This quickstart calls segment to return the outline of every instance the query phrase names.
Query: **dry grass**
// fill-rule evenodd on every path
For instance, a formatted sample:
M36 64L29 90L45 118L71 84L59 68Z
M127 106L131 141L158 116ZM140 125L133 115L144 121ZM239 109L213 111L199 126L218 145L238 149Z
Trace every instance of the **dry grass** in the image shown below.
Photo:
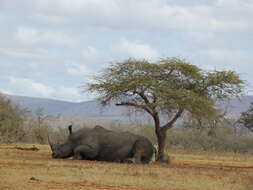
M49 146L35 145L41 149L37 151L16 150L14 145L0 145L0 189L19 190L70 189L79 189L92 190L96 189L113 190L120 189L124 190L128 189L139 190L163 189L174 190L249 190L253 189L253 155L247 154L214 153L206 152L190 152L170 150L172 159L171 165L150 163L149 165L143 165L123 164L88 161L80 161L68 159L51 159ZM21 147L32 147L32 145L18 145Z

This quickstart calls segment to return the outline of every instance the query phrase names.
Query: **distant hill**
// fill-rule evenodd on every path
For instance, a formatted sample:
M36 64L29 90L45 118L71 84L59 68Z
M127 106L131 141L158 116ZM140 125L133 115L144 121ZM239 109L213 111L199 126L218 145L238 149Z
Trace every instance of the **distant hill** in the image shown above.
M228 113L235 116L240 114L242 112L247 111L251 103L252 101L253 103L253 96L243 96L241 97L239 98L241 99L231 99L225 104L220 105L220 106L222 109L226 109L227 106L228 112Z
M34 114L38 108L42 108L44 113L50 115L73 116L77 117L90 118L98 119L103 120L110 120L128 122L134 120L135 123L142 122L143 119L147 120L149 117L142 114L129 114L128 108L111 105L104 107L100 105L97 101L88 101L77 103L50 99L18 96L8 95L4 95L13 102L19 105L24 108L26 108ZM139 120L138 117L142 117Z
M146 114L132 114L130 118L126 107L119 107L114 105L110 105L103 108L97 101L88 101L77 103L63 101L50 99L39 98L25 97L21 96L5 95L9 99L25 108L27 108L34 113L38 108L42 108L45 114L53 115L72 116L89 118L102 119L110 120L123 121L135 120L136 122L140 122L144 120L150 120ZM253 96L244 96L239 99L231 99L229 102L217 105L224 110L226 109L228 114L234 116L238 116L241 112L246 111L249 107L250 103L253 102Z

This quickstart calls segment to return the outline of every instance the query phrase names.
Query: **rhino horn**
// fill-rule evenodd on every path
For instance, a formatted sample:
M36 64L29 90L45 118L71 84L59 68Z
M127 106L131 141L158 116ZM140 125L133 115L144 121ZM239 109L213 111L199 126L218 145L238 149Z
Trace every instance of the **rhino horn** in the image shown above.
M49 134L48 137L48 142L50 146L51 150L53 150L53 146L54 146L50 139Z

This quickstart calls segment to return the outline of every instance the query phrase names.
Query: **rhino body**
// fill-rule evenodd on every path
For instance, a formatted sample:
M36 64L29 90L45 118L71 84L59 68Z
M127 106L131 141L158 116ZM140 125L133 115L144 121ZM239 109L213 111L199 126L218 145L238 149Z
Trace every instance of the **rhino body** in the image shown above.
M96 160L100 161L121 162L128 162L132 159L134 163L149 163L154 153L154 149L152 144L146 137L130 133L131 132L117 132L106 129L100 126L96 126L93 128L84 128L72 133L72 127L69 127L69 137L65 143L61 144L53 145L50 141L50 145L52 150L52 158L63 158L74 157L74 159L85 160Z

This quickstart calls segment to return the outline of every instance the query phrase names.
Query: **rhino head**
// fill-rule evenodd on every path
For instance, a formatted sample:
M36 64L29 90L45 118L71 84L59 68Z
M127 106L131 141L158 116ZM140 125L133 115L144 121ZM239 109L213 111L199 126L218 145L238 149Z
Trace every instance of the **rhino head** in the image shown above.
M66 143L60 144L53 144L50 140L49 136L48 135L48 140L50 147L52 151L52 157L55 158L67 158L73 156L73 148L72 144L67 141Z

